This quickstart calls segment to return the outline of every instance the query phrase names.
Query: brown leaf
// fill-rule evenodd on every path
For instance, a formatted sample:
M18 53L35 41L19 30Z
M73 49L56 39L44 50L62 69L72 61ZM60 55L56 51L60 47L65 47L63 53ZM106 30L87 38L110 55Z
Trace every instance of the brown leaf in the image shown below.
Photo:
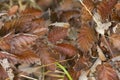
M10 62L15 63L18 61L17 57L14 55L7 52L5 52L1 51L0 54L0 59L4 59L7 58Z
M77 39L79 49L84 52L88 52L92 47L97 40L94 30L87 25L88 24L83 24L80 30L80 33L78 35L78 41Z
M3 36L7 34L12 31L19 32L23 29L24 29L24 25L25 25L32 21L32 18L29 16L21 16L23 17L16 18L10 21L5 22L4 26L0 29L0 35Z
M19 7L17 6L19 5L15 5L11 7L8 12L9 15L13 15L17 12Z
M100 15L101 15L102 19L106 19L111 12L111 11L114 7L117 2L117 0L112 0L106 1L108 0L104 0L98 5L97 10Z
M76 56L77 50L73 45L69 44L61 43L62 44L57 44L55 47L56 50L70 57L74 56L75 54Z
M26 34L21 33L19 34L14 35L14 36L11 40L11 44L10 42L11 47L11 51L17 53L14 51L20 50L21 52L23 48L24 51L24 48L28 47L34 43L34 42L37 38L37 36L36 35Z
M92 17L89 13L85 8L86 7L82 7L81 12L81 19L82 23L86 23L88 21L92 20ZM83 0L83 2L86 6L88 10L92 12L92 11L94 8L95 7L93 1L91 0Z
M19 54L15 53L17 54L13 54L18 57L19 63L35 63L40 61L39 55L38 57L32 50L24 50L26 51L21 51L21 54L19 51Z
M7 73L0 64L0 80L4 80L8 78L8 74Z
M89 60L88 59L84 57L80 57L76 62L75 66L74 64L74 69L75 71L79 71L84 69L84 70L88 68L88 64Z
M120 34L112 34L109 39L110 39L110 41L114 47L118 49L119 51L120 49Z
M47 33L48 31L48 27L49 23L46 21L44 20L46 19L40 18L38 19L36 19L30 22L30 24L26 26L24 26L23 31L24 32L31 33L29 34L34 34L40 36L41 36Z
M68 28L58 27L54 27L48 34L48 40L53 43L55 43L60 40L65 38L68 34Z
M16 51L20 51L24 50L24 48L28 47L34 43L34 42L37 38L37 36L35 35L28 34L18 33L20 34L12 35L14 34L9 34L1 38L0 43L0 48L3 50L12 51L10 52L15 53Z
M97 79L100 80L119 80L117 73L115 71L110 64L106 63L105 63L101 65L98 65L97 68Z
M80 11L78 10L67 10L63 11L60 11L61 13L60 12L58 16L60 17L59 20L60 21L65 22L69 21L72 17L79 16L80 16Z
M37 17L41 15L42 13L42 11L34 8L26 8L25 10L21 12L21 16L29 15L32 16Z
M55 66L56 59L52 57L51 53L52 55L52 53L49 49L49 47L44 44L44 43L39 40L38 40L34 46L32 47L36 49L33 50L36 51L36 54L39 55L40 59L42 64L46 66L45 67L47 68L47 70L55 71L56 69L56 64Z

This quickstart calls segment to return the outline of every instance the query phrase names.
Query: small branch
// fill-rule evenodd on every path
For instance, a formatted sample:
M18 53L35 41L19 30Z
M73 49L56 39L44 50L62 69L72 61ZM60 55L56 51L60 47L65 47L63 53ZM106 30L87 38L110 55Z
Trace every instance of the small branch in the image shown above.
M4 60L0 60L0 63L1 65L7 73L9 77L10 80L13 80L14 78L13 70L11 68L9 63L7 59L2 59Z
M37 80L37 79L27 76L23 75L19 75L22 77L32 80Z

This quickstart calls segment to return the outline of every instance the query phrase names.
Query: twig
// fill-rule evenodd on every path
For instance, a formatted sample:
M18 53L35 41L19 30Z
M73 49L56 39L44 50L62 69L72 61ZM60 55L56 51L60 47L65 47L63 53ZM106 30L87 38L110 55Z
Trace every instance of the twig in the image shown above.
M22 75L19 76L32 80L39 80L28 76Z

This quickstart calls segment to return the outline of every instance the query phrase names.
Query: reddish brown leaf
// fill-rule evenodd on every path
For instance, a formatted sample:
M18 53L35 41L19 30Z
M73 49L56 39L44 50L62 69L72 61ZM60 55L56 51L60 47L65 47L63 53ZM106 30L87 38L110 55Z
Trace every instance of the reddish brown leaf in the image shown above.
M3 36L7 34L12 31L19 32L21 31L22 32L21 30L24 29L24 25L25 25L31 22L32 20L33 19L29 16L25 16L21 17L14 19L10 21L5 22L4 26L0 29L0 35Z
M20 63L35 63L40 61L39 55L38 57L32 50L24 50L26 51L21 51L21 54L19 51L19 54L13 54L17 56Z
M71 75L72 79L77 80L79 80L80 74L81 76L81 71L73 71L75 70L71 68L69 69L68 70L69 74ZM64 80L69 80L66 75L64 78Z
M46 65L48 70L50 70L54 71L56 69L55 62L56 61L52 56L51 58L50 52L44 49L41 50L40 58L43 64Z
M73 45L69 44L61 43L62 44L57 44L55 48L56 50L70 57L74 56L75 54L76 56L77 50Z
M22 17L23 15L25 15L23 16L28 15L36 17L40 16L42 13L42 11L34 8L26 8L25 10L21 12Z
M5 71L0 64L0 80L4 80L8 78L8 75L6 71L5 73Z
M48 40L53 43L55 43L60 40L65 38L68 34L68 28L58 27L54 27L48 34Z
M5 52L1 51L0 54L0 59L4 59L7 58L10 62L15 63L18 61L17 57L15 55Z
M35 52L36 50L36 53L40 58L42 64L46 66L45 67L47 68L47 70L55 71L56 69L56 65L55 64L56 60L53 56L52 58L52 52L50 51L48 46L47 46L42 42L38 39L36 42L37 43L33 46L34 50Z
M84 52L88 52L92 47L95 41L96 43L97 39L98 38L96 38L94 30L91 28L86 24L82 25L82 26L80 30L80 33L78 35L78 41L77 39L79 49Z
M97 9L99 14L101 15L102 19L106 19L111 12L111 11L114 7L117 2L117 0L108 0L110 1L106 0L103 0L98 6L97 8L99 9Z
M3 51L4 50L10 51L11 49L12 53L13 53L20 50L20 51L23 50L24 50L24 48L28 47L34 43L34 42L37 38L37 36L29 34L25 34L22 33L14 35L9 34L4 37L0 40L0 47Z
M110 64L106 63L105 64L99 65L97 67L97 79L100 80L119 80L117 73L115 71Z
M10 42L12 52L15 52L16 54L15 49L16 51L19 50L21 51L23 49L24 51L24 48L28 47L34 43L34 42L37 38L37 36L29 34L25 34L21 33L20 34L16 34L11 40L11 44Z
M62 13L58 15L60 18L59 20L63 22L65 22L69 21L72 17L79 16L80 15L80 11L78 10L68 10L64 11L59 11Z
M86 7L82 7L81 14L81 19L82 23L86 23L88 21L92 20L92 17L89 13L85 8ZM91 13L94 8L94 4L92 0L83 0L83 2L86 6L88 10L89 9L90 12L91 10Z
M84 57L79 57L81 58L77 60L75 66L74 64L74 69L75 71L79 71L84 69L84 70L88 68L89 59L88 61L88 59Z
M13 35L9 34L5 36L0 39L0 48L3 50L9 51L11 47L10 44L10 40L12 39Z
M26 33L34 34L40 36L46 34L48 30L48 25L49 25L47 21L46 21L42 18L38 18L40 19L36 19L31 22L30 23L30 24L26 26L24 24L23 32L28 32Z
M110 41L114 47L118 49L119 51L120 49L120 34L112 34L109 39L110 39Z
M9 15L13 15L17 12L19 7L17 6L19 5L15 5L11 7L8 12Z

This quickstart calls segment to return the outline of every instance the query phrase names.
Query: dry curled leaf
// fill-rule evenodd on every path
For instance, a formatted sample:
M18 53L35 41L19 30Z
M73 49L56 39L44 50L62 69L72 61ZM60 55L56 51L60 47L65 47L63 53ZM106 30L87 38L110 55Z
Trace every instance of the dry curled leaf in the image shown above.
M88 52L92 47L97 40L94 30L91 28L89 28L91 27L86 24L83 24L85 25L81 25L83 26L81 27L79 32L80 32L78 35L78 37L77 42L79 43L77 43L80 50L84 52Z
M55 47L56 50L70 57L74 56L77 52L77 50L73 45L69 44L61 43L62 44L57 44Z
M114 47L114 48L118 48L116 49L120 50L120 34L112 34L109 39L110 39L110 41Z
M106 0L104 0L98 5L97 10L100 15L101 15L102 19L104 19L108 18L108 16L111 12L111 11L114 7L117 2L117 0L108 0L110 1Z
M110 64L106 63L105 63L101 65L98 65L97 68L97 80L119 80L118 76L116 72L112 67Z
M54 27L48 34L48 40L53 43L55 43L60 40L65 38L68 34L68 28L60 27Z

